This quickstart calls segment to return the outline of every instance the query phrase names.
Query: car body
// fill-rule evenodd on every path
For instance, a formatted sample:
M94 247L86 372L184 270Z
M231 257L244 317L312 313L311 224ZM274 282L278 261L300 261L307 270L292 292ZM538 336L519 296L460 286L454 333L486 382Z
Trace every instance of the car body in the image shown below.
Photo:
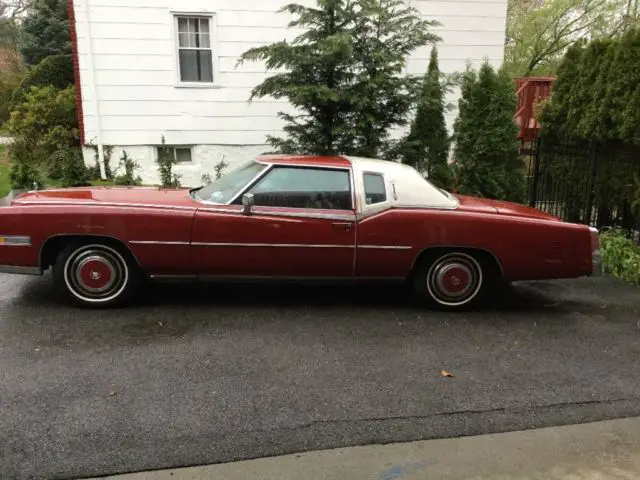
M475 304L495 282L582 277L599 273L599 242L597 230L584 225L567 223L525 205L452 194L435 187L410 166L383 160L343 156L264 155L254 159L199 189L165 189L154 187L109 187L61 189L26 192L13 199L8 207L0 208L0 272L40 275L52 266L55 285L65 297L82 306L103 307L123 305L134 297L140 280L245 280L408 281L418 296L433 305L454 310Z

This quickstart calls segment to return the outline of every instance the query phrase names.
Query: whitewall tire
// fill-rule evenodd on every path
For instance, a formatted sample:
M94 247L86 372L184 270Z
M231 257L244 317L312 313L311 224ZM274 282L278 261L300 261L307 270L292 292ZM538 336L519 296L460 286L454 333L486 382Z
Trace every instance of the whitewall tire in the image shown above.
M486 264L471 254L453 251L436 254L427 255L417 267L414 278L414 289L420 301L429 305L446 310L460 310L470 308L476 305L483 299L491 281L489 277Z
M53 269L54 283L60 294L73 303L80 306L95 308L102 308L122 306L130 301L136 292L139 282L139 274L137 266L122 252L117 248L100 243L78 243L68 246L59 254Z

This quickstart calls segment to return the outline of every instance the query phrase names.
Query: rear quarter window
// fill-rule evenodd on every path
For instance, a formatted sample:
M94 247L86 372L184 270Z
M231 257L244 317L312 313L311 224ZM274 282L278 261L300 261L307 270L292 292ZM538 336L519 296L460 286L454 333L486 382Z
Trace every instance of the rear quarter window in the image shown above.
M365 199L367 205L372 205L385 202L387 201L387 194L383 175L372 173L365 173L363 176L364 183Z

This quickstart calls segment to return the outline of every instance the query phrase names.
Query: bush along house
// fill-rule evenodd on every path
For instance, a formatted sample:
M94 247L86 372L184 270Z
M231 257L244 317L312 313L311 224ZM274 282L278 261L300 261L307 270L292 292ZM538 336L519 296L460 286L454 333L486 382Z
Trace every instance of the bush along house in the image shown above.
M78 109L85 160L88 165L94 164L95 152L112 151L111 162L115 165L123 149L140 164L142 180L148 184L160 183L156 162L163 137L177 163L173 168L183 186L200 185L203 175L212 175L222 160L230 167L271 150L266 141L267 135L282 135L282 122L276 113L292 111L285 101L261 98L249 102L251 89L269 75L262 64L249 62L237 67L238 58L250 48L297 37L302 31L287 26L292 17L278 11L287 2L283 0L68 0L76 75ZM442 24L433 30L443 40L437 45L441 72L450 73L464 70L467 63L477 68L485 57L494 67L502 64L507 6L507 0L406 0L407 5L416 9L426 18ZM415 50L407 60L406 73L422 75L427 70L431 45ZM457 113L450 111L447 120L450 128ZM447 100L456 103L459 94L456 90ZM304 5L315 6L315 0L300 0Z

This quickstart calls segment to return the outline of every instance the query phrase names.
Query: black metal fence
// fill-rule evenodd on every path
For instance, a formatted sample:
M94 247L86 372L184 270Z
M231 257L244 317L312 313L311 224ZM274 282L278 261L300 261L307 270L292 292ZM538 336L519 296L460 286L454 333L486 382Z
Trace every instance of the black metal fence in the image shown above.
M618 227L627 230L638 240L640 227L640 147L624 145L591 145L583 143L553 140L545 138L536 141L529 150L527 157L528 169L528 205L571 222L582 223L600 228L607 227Z

